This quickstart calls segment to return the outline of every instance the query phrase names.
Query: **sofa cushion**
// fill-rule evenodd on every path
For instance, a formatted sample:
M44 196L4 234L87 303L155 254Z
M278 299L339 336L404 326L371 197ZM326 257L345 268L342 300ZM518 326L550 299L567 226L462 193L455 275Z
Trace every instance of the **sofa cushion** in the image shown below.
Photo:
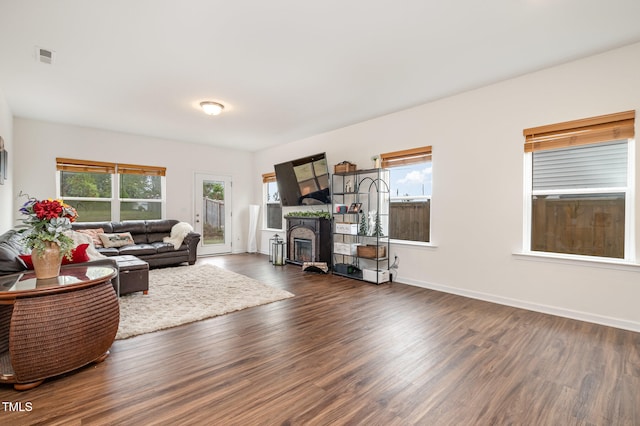
M149 243L159 242L163 242L164 238L169 236L171 232L172 227L179 221L176 220L155 220L146 222L147 234L147 238Z
M135 244L147 243L148 241L146 233L146 221L142 220L131 220L133 221L117 222L113 222L112 225L114 233L122 233L129 232L133 237Z
M170 233L171 229L178 221L173 219L165 219L163 220L152 220L146 221L146 225L147 233Z
M136 244L132 245L129 245L119 248L119 255L131 255L135 256L157 254L157 249L153 245L147 244Z
M98 234L105 248L121 247L134 244L134 240L130 232L121 232L123 233L105 234Z
M102 247L97 249L99 253L103 255L108 257L117 256L120 254L120 249L114 247L110 248L106 248Z
M175 250L174 245L170 243L160 242L154 242L150 244L155 248L157 253L172 252L176 251ZM183 248L186 248L183 243Z
M89 229L104 228L105 233L109 233L113 232L111 222L76 222L78 221L72 223L72 229L77 230L83 229L84 230Z

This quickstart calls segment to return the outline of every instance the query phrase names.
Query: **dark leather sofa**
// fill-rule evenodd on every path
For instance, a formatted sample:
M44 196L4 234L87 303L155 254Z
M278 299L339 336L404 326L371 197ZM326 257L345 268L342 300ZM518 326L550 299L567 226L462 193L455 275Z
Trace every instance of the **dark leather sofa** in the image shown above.
M12 229L0 235L0 275L13 274L11 273L21 272L27 269L26 265L19 257L20 254L24 252L24 243L21 236L17 231Z
M200 233L192 232L185 237L181 246L176 250L172 244L163 242L163 238L170 236L172 227L180 221L165 218L163 220L141 220L118 222L77 222L72 224L73 230L102 228L105 234L123 233L130 232L136 244L119 247L97 248L99 252L109 257L123 255L132 255L147 262L150 268L163 266L174 265L186 262L192 266L197 260L197 247L200 240Z

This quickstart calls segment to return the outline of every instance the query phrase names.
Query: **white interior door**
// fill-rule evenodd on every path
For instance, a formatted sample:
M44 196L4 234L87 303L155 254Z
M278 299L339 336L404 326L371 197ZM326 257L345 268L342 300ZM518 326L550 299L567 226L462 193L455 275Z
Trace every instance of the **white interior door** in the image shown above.
M195 210L194 229L201 234L200 246L198 250L198 255L212 255L226 253L230 253L232 249L231 208L231 177L195 173Z

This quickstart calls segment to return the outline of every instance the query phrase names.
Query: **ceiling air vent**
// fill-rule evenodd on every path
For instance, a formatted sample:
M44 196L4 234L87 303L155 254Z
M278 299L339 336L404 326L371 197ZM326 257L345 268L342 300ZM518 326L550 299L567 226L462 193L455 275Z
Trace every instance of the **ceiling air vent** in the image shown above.
M51 50L43 48L36 46L36 57L37 61L38 61L45 64L53 64L54 62L55 52Z

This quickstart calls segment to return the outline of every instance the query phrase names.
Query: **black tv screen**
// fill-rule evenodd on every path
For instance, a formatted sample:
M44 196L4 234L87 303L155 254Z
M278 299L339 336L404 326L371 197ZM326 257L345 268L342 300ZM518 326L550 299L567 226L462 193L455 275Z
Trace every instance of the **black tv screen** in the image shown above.
M325 154L322 153L283 163L274 166L280 199L282 206L322 205L331 203L330 194L329 171Z

